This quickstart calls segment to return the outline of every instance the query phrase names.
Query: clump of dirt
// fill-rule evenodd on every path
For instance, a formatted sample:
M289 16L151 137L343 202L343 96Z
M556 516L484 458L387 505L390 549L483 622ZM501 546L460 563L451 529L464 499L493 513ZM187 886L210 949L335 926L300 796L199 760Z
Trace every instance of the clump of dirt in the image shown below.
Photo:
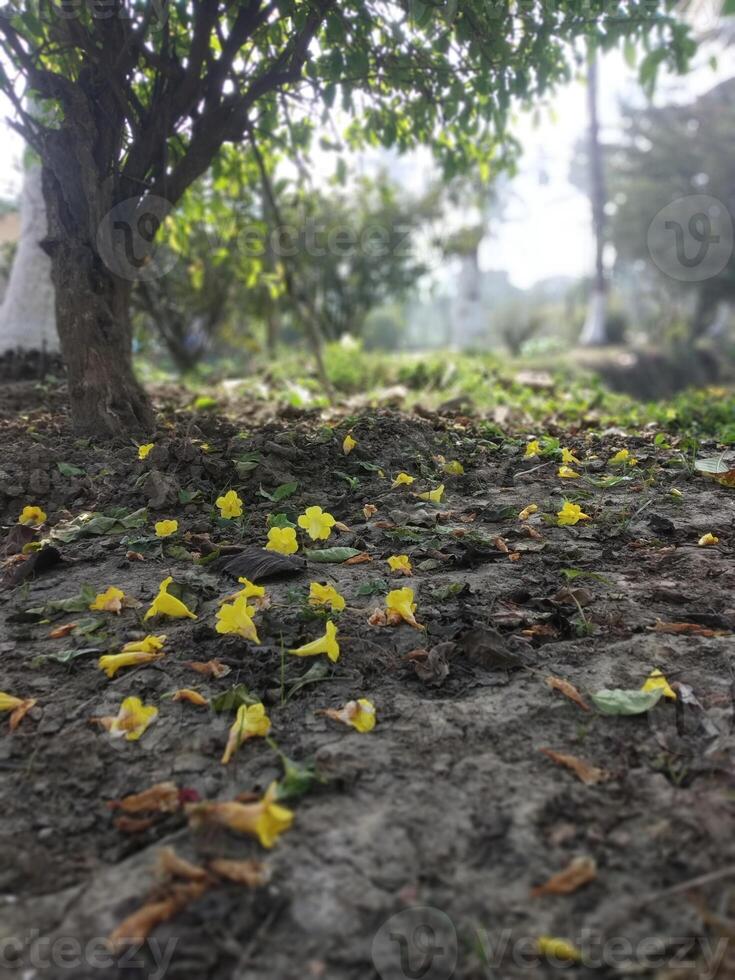
M734 492L692 472L677 448L654 443L656 432L555 434L577 457L579 478L559 478L560 452L528 458L522 437L459 415L418 417L379 411L343 420L314 413L250 425L246 414L220 418L173 408L163 415L145 459L131 441L95 446L75 438L60 408L27 401L23 419L9 411L0 420L5 589L1 597L3 692L36 701L11 735L4 720L0 746L3 868L0 872L0 976L139 976L264 978L428 976L433 979L557 975L550 952L538 959L538 937L564 938L580 951L579 976L661 976L681 955L725 978L729 960L717 941L728 929L733 843L732 633L735 629ZM344 525L311 548L349 548L350 561L320 562L311 554L302 572L265 582L269 606L255 614L260 645L214 631L218 605L240 587L223 569L234 553L265 543L269 524L291 524L309 506L320 505ZM219 858L266 860L270 881L254 890L218 879L126 952L114 958L103 942L155 887L156 856L166 846L202 868ZM259 798L284 773L281 752L317 776L288 801L295 821L270 852L242 834L188 825L185 801ZM285 653L325 632L325 616L307 603L309 583L331 583L348 603L336 620L342 656L335 662ZM601 688L639 689L657 668L676 692L637 716L606 716L591 698ZM272 720L272 742L251 738L224 767L220 761L237 705L247 696L261 700ZM128 695L158 708L158 717L138 741L116 740L90 719L114 715ZM107 678L96 660L149 632L166 635L164 657ZM160 783L174 783L182 805L131 822L107 804ZM198 618L144 622L143 615L167 575ZM389 589L413 588L419 628L377 624ZM322 713L358 698L374 702L378 725L364 735ZM532 897L531 891L571 866L587 868L587 881L565 891ZM121 614L89 611L87 598L111 586L125 591ZM46 541L59 555L21 581L29 543ZM42 506L48 521L38 532L13 529L24 505ZM223 520L214 500L232 488L244 502L242 518ZM558 526L556 515L567 499L589 516L572 527ZM413 576L392 573L386 558L408 554ZM179 521L175 535L157 539L152 525L163 518ZM638 462L611 469L609 459L625 445ZM196 688L207 706L170 698L181 688ZM215 660L229 672L205 676L189 665ZM583 705L550 684L550 676L572 685ZM411 485L391 486L400 471L415 477ZM440 503L419 498L445 484ZM358 444L347 456L342 446L348 431ZM707 532L719 543L698 546Z

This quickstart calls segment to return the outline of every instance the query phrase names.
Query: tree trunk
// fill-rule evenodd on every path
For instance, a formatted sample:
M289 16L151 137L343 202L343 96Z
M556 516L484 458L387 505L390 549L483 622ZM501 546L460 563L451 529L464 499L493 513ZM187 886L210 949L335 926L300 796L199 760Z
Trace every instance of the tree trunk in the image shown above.
M607 341L606 315L607 305L607 285L604 266L605 220L605 189L603 159L599 135L598 98L598 63L596 51L591 50L589 55L588 78L588 92L589 131L588 140L590 193L593 229L595 240L595 270L594 281L586 319L580 339L581 344L585 346L604 345Z
M32 163L25 171L20 210L20 236L7 288L0 312L0 354L9 351L30 351L57 353L60 348L55 324L54 295L49 258L42 249L40 244L47 234L47 222L42 190L40 164Z

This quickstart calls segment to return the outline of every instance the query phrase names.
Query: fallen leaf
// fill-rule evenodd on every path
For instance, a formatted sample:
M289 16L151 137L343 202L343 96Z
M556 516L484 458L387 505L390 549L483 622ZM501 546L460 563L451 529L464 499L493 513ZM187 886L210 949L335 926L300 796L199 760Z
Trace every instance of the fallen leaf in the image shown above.
M592 695L591 698L596 707L604 714L611 715L631 716L641 714L649 710L656 705L663 695L663 689L659 687L651 691L614 689L603 689Z
M559 691L585 711L590 711L590 708L574 685L563 679L550 675L545 679L545 683L553 690Z
M184 666L188 667L202 675L217 678L222 678L231 672L231 668L215 659L204 662L188 661L184 662Z
M25 699L22 703L15 708L10 715L9 720L9 727L11 732L15 731L29 710L37 704L37 699Z
M212 563L212 567L219 567L222 561L221 571L237 579L244 577L253 582L257 582L280 575L298 574L305 569L306 563L303 558L293 555L285 555L274 551L250 547L234 557L227 556Z
M371 556L367 553L361 553L349 558L342 563L345 565L355 565L369 562L373 560Z
M48 636L53 639L66 637L77 625L76 621L71 623L68 623L61 626L57 627L49 632Z
M684 622L664 622L659 620L653 627L647 627L657 632L676 635L682 634L709 637L713 637L727 635L727 631L711 629L696 623Z
M564 895L573 893L586 884L596 879L597 875L597 866L595 860L590 857L581 856L573 859L563 870L552 876L543 884L532 888L530 895L534 898L546 895Z
M546 747L538 749L552 761L559 765L569 769L586 785L593 785L609 779L609 773L602 769L595 767L583 760L571 755L559 753Z

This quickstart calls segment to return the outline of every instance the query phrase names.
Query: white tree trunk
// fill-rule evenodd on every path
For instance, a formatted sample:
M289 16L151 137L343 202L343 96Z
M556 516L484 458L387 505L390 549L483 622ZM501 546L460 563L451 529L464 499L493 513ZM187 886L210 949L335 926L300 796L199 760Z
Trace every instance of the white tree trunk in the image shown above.
M59 352L59 344L55 320L54 297L50 260L38 244L47 234L46 212L42 193L40 165L34 162L25 171L21 202L21 218L20 237L7 288L0 312L0 354L11 350Z
M607 299L605 290L593 289L588 302L587 314L580 338L581 346L599 346L607 344L606 313Z

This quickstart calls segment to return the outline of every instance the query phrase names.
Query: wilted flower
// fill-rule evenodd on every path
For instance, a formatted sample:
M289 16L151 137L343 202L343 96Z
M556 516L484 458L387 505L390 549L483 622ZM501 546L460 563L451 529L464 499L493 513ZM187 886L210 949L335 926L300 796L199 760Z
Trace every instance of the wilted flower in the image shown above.
M297 522L300 527L305 530L309 537L313 540L325 540L329 538L332 528L336 522L335 518L329 513L322 510L321 506L312 506L307 508L303 514L299 516Z
M529 517L538 511L538 504L532 503L523 509L518 515L518 519L522 521L526 521Z
M570 526L575 525L581 520L586 520L590 519L588 514L584 513L579 505L566 501L557 513L557 526Z
M445 473L449 475L459 476L464 474L464 468L461 462L454 460L443 464L442 468Z
M278 791L278 784L274 781L268 788L264 797L259 801L252 803L241 803L233 801L191 803L185 807L191 826L197 827L207 823L214 823L242 833L247 833L257 837L263 847L270 849L276 842L279 836L291 827L294 817L294 812L275 802Z
M216 631L221 634L235 634L256 644L260 643L256 628L252 618L255 612L255 608L247 605L247 597L241 594L230 604L226 603L220 606L217 613Z
M141 666L149 663L161 658L164 654L160 652L139 650L130 652L123 652L116 654L110 654L104 655L98 659L98 668L102 670L106 673L108 678L113 678L119 669L126 667L133 666Z
M157 635L148 635L142 640L130 641L123 646L121 652L125 653L134 652L155 652L161 650L166 640L166 634L161 634Z
M224 519L232 519L242 516L243 512L243 504L235 490L230 490L226 493L216 499L216 505L220 510L221 517Z
M637 465L637 459L631 455L627 448L623 448L616 453L609 461L609 465L626 465L633 466Z
M227 764L236 750L248 739L259 736L264 737L270 733L271 723L266 713L266 710L262 702L250 705L242 704L238 709L235 721L231 727L224 753L221 760L222 764Z
M349 432L345 437L342 444L342 448L345 455L349 455L350 452L355 448L357 444L357 439L356 441Z
M372 731L376 723L376 715L375 708L372 702L364 697L347 703L340 709L324 709L323 714L331 719L354 727L358 732L365 733Z
M10 730L14 731L20 723L27 712L37 703L36 699L24 699L13 696L4 692L0 692L0 712L11 711L9 724Z
M698 539L698 545L701 547L712 546L719 543L719 538L711 533L712 532L708 532Z
M558 476L562 478L569 479L575 479L580 477L580 474L567 465L561 465L558 470Z
M340 649L337 640L337 628L331 620L326 622L326 632L322 636L315 640L296 648L291 649L287 652L299 656L310 656L317 655L325 653L332 662L336 662L339 658L340 654Z
M179 599L169 594L167 590L173 579L170 575L161 582L158 593L144 616L144 620L159 615L171 618L184 618L197 619L196 615Z
M329 606L334 612L340 612L344 610L346 603L344 597L332 586L314 582L310 583L309 604L313 606Z
M268 532L266 550L274 551L285 555L292 554L298 551L298 543L295 529L291 527L279 528L281 527L271 527Z
M415 478L404 472L400 472L393 481L391 487L395 488L402 485L411 485L414 481Z
M209 702L206 698L194 689L186 688L176 690L171 697L171 700L175 702L180 701L187 701L198 706L207 706Z
M581 462L573 453L573 452L566 448L562 448L562 463L565 464L575 463L576 464L580 464Z
M47 520L47 515L40 506L33 505L26 505L23 509L18 519L18 523L24 525L35 526L43 524Z
M151 451L154 447L154 443L147 443L149 444L138 445L138 456L139 460L145 460Z
M128 697L123 700L117 715L92 719L100 724L114 737L124 737L130 741L139 739L158 714L156 706L145 706L138 697Z
M89 604L89 609L93 611L104 611L119 614L126 594L120 589L111 586L105 592L97 594L93 602Z
M663 696L676 701L677 695L669 685L667 679L660 670L654 669L649 676L640 690L647 692L658 691L660 688L663 692Z
M167 537L175 533L178 529L178 520L164 520L157 522L154 526L155 532L158 537L163 538Z
M389 620L398 621L403 620L419 630L425 628L417 622L414 616L414 613L417 607L414 601L414 590L408 587L390 591L386 598L386 606L389 616Z
M524 457L528 458L538 456L541 452L541 448L540 444L538 440L535 439L530 441L527 445L524 453Z
M434 503L438 503L441 502L445 489L444 484L441 484L433 490L426 492L417 494L417 497L422 500Z
M412 566L409 557L404 554L402 555L393 555L387 558L387 562L391 570L407 575L412 575Z

